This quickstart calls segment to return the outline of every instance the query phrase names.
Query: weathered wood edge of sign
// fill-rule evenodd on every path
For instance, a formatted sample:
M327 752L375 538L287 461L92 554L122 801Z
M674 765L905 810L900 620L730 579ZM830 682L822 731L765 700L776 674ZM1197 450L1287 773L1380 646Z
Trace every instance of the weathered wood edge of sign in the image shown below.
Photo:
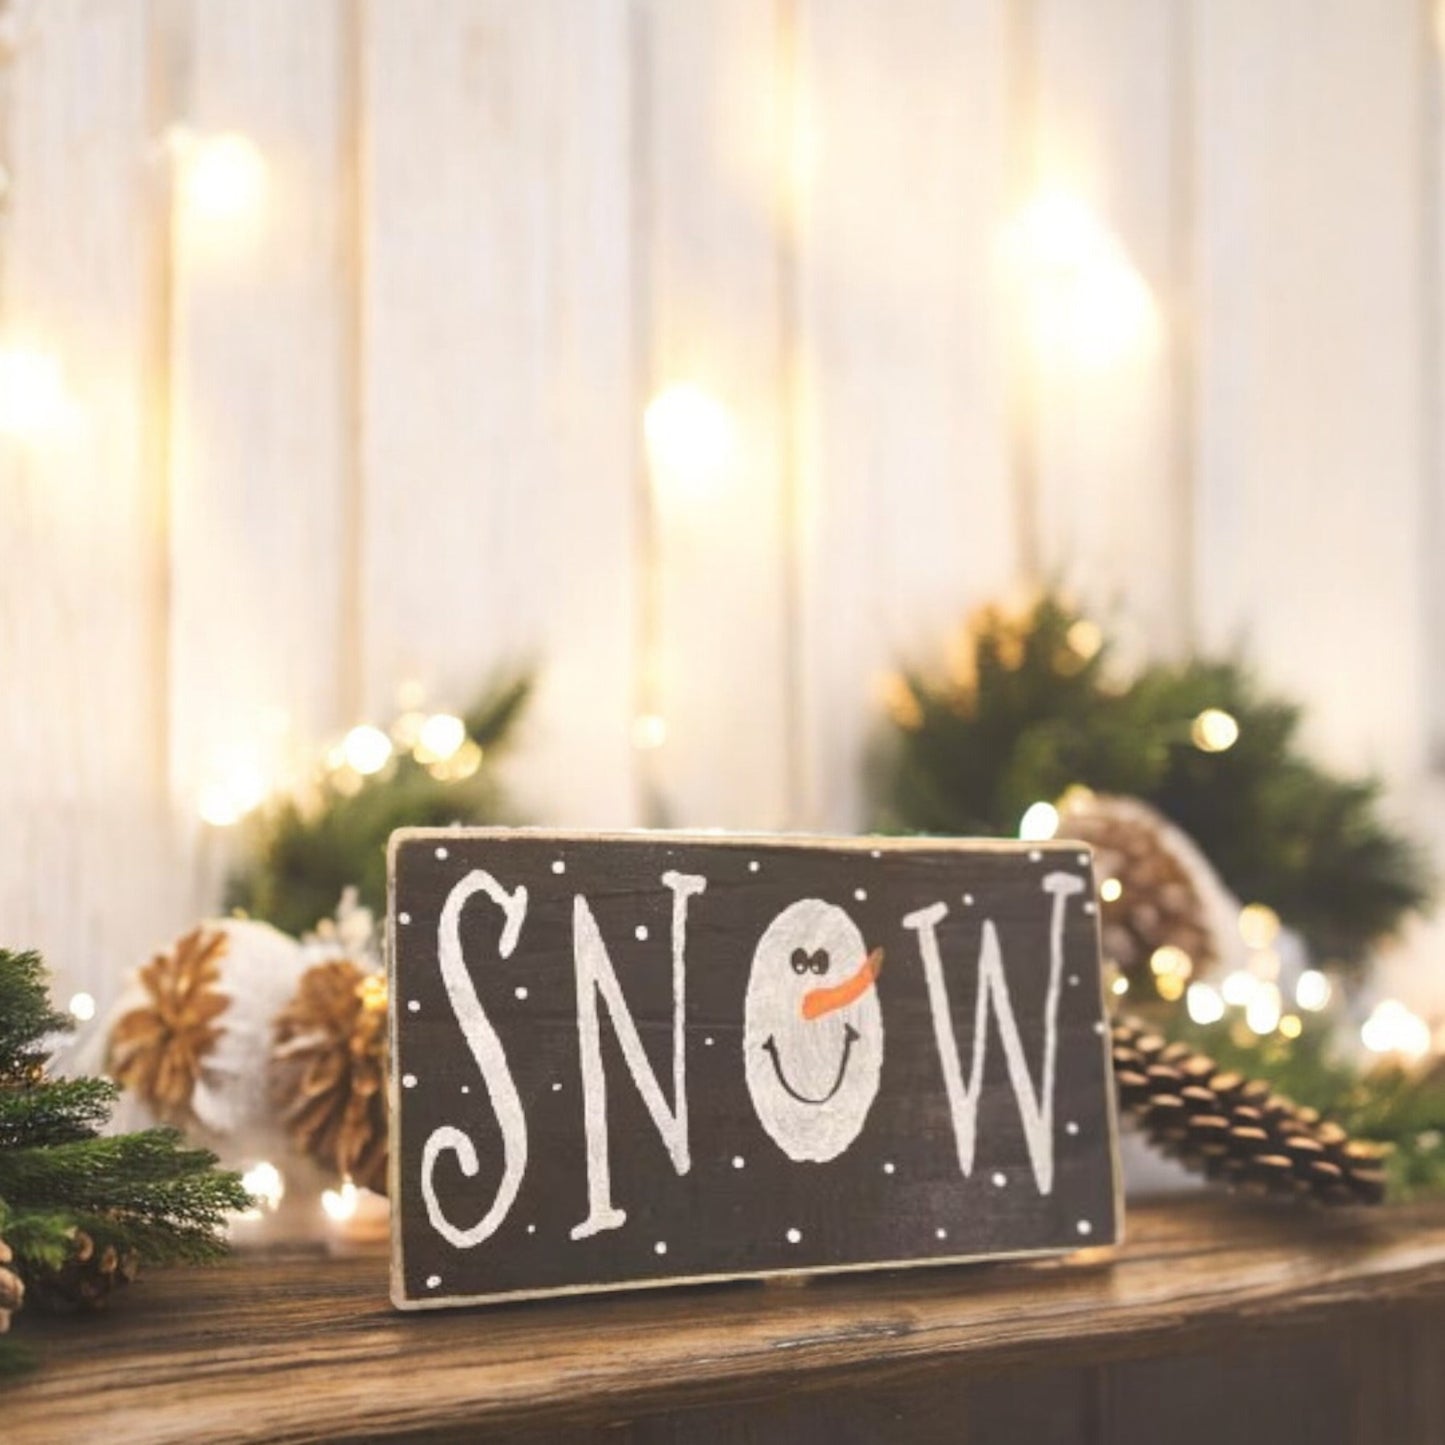
M837 835L648 829L616 830L561 830L542 827L453 827L399 828L389 836L387 866L388 898L385 938L389 999L387 1092L388 1114L388 1188L392 1205L390 1213L389 1290L392 1306L405 1313L744 1281L807 1282L811 1277L1047 1258L1120 1246L1125 1239L1125 1206L1117 1103L1112 1083L1112 1060L1107 1027L1098 1039L1103 1075L1112 1204L1112 1233L1070 1246L1052 1245L1048 1247L752 1270L714 1271L432 1298L407 1295L403 1275L404 1222L401 1201L400 1074L398 1059L396 855L407 842L487 840L596 844L653 842L689 846L748 846L865 854L923 852L1027 854L1033 844L1010 839L872 835ZM1050 842L1092 857L1092 846L1076 840L1055 839ZM1101 968L1096 980L1101 1018L1108 1020Z

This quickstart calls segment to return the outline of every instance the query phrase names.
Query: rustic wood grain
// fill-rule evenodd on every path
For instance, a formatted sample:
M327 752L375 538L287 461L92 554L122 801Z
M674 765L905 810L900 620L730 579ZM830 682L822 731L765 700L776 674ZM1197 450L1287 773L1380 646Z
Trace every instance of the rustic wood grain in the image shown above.
M108 1442L391 1439L432 1433L472 1438L530 1430L556 1440L568 1428L693 1413L696 1439L713 1438L754 1410L826 1416L840 1391L872 1400L905 1398L955 1379L975 1386L979 1411L1003 1409L985 1378L1013 1366L1049 1371L1075 1432L1049 1437L1086 1440L1088 1420L1130 1407L1123 1395L1146 1387L1150 1372L1108 1376L1113 1393L1082 1392L1071 1369L1223 1350L1225 1359L1341 1321L1373 1377L1385 1369L1382 1346L1389 1345L1399 1391L1392 1418L1430 1425L1441 1402L1408 1403L1432 1373L1429 1343L1445 1324L1445 1208L1390 1209L1367 1217L1312 1213L1205 1196L1131 1212L1128 1245L1066 1260L838 1278L800 1288L739 1284L607 1299L550 1301L491 1310L401 1316L390 1309L382 1255L339 1261L304 1255L246 1255L219 1267L146 1276L108 1316L78 1321L22 1319L43 1367L5 1394L6 1439L11 1445L96 1438L102 1424ZM1433 1328L1423 1339L1403 1325L1392 1343L1380 1322L1396 1318ZM1370 1411L1350 1439L1373 1440Z

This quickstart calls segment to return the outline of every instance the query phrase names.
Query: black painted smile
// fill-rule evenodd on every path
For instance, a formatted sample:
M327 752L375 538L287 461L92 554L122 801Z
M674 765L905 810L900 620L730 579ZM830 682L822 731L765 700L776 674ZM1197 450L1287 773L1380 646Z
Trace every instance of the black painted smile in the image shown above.
M845 1029L843 1049L836 1077L830 1089L820 1097L811 1097L800 1092L788 1080L782 1066L775 1038L771 1035L761 1047L770 1055L777 1078L785 1091L798 1102L816 1106L826 1104L837 1094L843 1083L854 1043L861 1037L851 1023L845 1023Z

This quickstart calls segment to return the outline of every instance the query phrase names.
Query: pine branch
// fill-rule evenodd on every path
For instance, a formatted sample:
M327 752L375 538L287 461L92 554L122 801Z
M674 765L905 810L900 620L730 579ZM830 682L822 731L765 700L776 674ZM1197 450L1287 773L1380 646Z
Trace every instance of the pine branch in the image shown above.
M399 826L444 827L459 822L473 824L506 821L506 804L491 762L515 732L532 690L531 674L517 673L500 676L464 719L470 741L483 751L483 763L472 776L458 780L439 776L409 753L401 753L382 771L344 789L330 778L322 781L305 801L286 797L258 814L249 827L250 860L230 880L225 904L294 934L302 934L333 913L345 888L356 887L360 903L378 913L384 910L386 895L386 843Z
M1204 660L1147 667L1126 685L1113 677L1108 641L1074 609L1047 595L1022 617L989 609L975 619L950 673L909 672L897 679L890 729L874 749L872 771L878 825L889 830L960 834L1013 834L1031 802L1056 799L1073 784L1148 801L1193 838L1241 901L1267 903L1301 934L1318 959L1354 966L1432 896L1432 879L1426 855L1383 818L1380 786L1374 779L1337 777L1311 761L1299 747L1299 707L1261 694L1246 670L1234 660ZM1206 708L1220 708L1238 722L1238 740L1225 751L1204 752L1192 742L1191 723Z
M162 1129L112 1136L100 1134L116 1094L113 1084L95 1079L57 1080L46 1077L36 1061L45 1055L45 1036L68 1021L48 1006L42 967L36 955L0 952L0 997L6 1008L0 1070L0 1227L34 1298L95 1304L132 1273L136 1258L152 1263L213 1258L224 1250L225 1216L252 1203L237 1174L217 1170L211 1152L186 1146L177 1132Z

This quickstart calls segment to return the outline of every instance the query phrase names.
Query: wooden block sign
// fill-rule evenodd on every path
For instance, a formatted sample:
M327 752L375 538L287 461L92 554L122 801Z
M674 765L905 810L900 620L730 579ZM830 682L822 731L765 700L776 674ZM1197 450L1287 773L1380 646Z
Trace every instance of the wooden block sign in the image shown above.
M1118 1239L1120 1208L1091 858L1079 845L653 834L594 836L456 829L399 831L391 840L390 889L393 1300L406 1309L630 1287L1063 1251Z

